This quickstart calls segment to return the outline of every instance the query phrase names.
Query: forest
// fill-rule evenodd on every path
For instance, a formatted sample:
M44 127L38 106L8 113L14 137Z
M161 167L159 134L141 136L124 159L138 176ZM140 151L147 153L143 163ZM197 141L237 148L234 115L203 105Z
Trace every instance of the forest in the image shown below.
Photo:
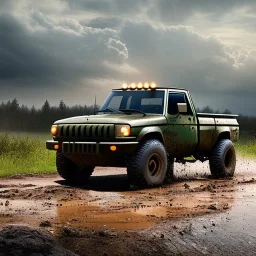
M69 117L81 115L91 115L95 113L99 110L99 106L89 105L81 105L67 106L62 99L58 106L51 106L48 100L46 100L41 108L36 108L33 106L30 108L25 105L20 105L16 98L11 101L5 102L7 103L2 102L0 106L0 130L9 132L13 131L26 132L48 132L53 122L57 120Z
M46 100L41 108L36 108L33 106L30 108L25 105L20 105L17 99L13 98L15 99L0 103L0 131L5 131L38 132L48 132L50 127L54 121L65 118L74 116L85 115L93 115L99 110L99 106L89 105L81 105L67 106L62 99L58 106L51 106L48 100ZM256 116L246 116L240 114L238 119L240 126L240 130L243 132L248 132L254 134L256 133ZM232 114L230 110L226 109L225 111L221 112L217 110L212 109L209 105L200 109L197 107L197 112L208 113L219 113Z

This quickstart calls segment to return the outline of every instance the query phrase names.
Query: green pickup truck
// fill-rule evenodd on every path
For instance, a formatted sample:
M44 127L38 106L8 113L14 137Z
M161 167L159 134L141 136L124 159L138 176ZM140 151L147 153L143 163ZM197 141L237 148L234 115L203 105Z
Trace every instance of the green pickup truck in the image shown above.
M211 175L217 178L233 176L236 164L236 156L233 142L238 140L239 134L239 125L235 115L197 113L189 93L186 89L156 87L156 84L138 83L129 85L125 84L119 89L113 89L100 110L96 115L73 117L57 121L50 127L53 140L45 142L48 150L56 150L56 162L57 170L61 177L72 183L85 183L88 179L96 166L126 167L129 181L132 186L143 187L161 186L164 182L169 182L173 177L174 162L184 162L188 159L204 161L209 160Z

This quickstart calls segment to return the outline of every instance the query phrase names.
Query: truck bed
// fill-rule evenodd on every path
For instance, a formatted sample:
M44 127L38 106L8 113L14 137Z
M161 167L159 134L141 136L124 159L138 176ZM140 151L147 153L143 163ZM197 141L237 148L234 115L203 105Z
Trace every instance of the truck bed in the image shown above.
M197 113L197 117L199 125L199 132L198 136L199 140L199 147L200 151L205 152L210 152L213 146L217 140L220 133L225 134L233 141L237 141L239 136L239 125L237 121L237 119L238 115L224 114L199 113Z

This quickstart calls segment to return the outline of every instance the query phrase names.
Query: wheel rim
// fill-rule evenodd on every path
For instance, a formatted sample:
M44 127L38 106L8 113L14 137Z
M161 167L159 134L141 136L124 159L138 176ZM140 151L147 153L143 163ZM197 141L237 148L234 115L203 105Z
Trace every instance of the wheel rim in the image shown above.
M162 166L162 162L159 155L155 153L151 155L148 161L148 168L150 175L154 177L158 175L161 171Z

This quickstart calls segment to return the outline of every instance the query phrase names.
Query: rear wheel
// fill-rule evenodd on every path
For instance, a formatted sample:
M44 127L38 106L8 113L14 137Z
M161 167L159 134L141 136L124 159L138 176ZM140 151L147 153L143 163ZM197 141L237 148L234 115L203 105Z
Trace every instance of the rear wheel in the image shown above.
M214 177L231 177L234 175L236 164L236 155L234 146L232 142L228 139L223 139L219 141L218 141L214 147L211 153L209 160L210 167L211 173Z
M83 166L79 167L72 161L68 158L61 152L58 151L56 154L56 163L57 171L61 177L68 181L68 182L76 184L82 184L86 183L88 179L91 175L94 170L94 167L90 166Z
M165 184L169 184L169 183L173 182L174 178L174 158L170 157L168 157L167 168L166 175L164 181Z
M167 155L165 149L163 145L160 141L153 139L147 141L142 144L134 155L129 159L128 163L127 172L129 180L131 185L137 187L149 187L158 186L162 185L166 175L167 167Z

